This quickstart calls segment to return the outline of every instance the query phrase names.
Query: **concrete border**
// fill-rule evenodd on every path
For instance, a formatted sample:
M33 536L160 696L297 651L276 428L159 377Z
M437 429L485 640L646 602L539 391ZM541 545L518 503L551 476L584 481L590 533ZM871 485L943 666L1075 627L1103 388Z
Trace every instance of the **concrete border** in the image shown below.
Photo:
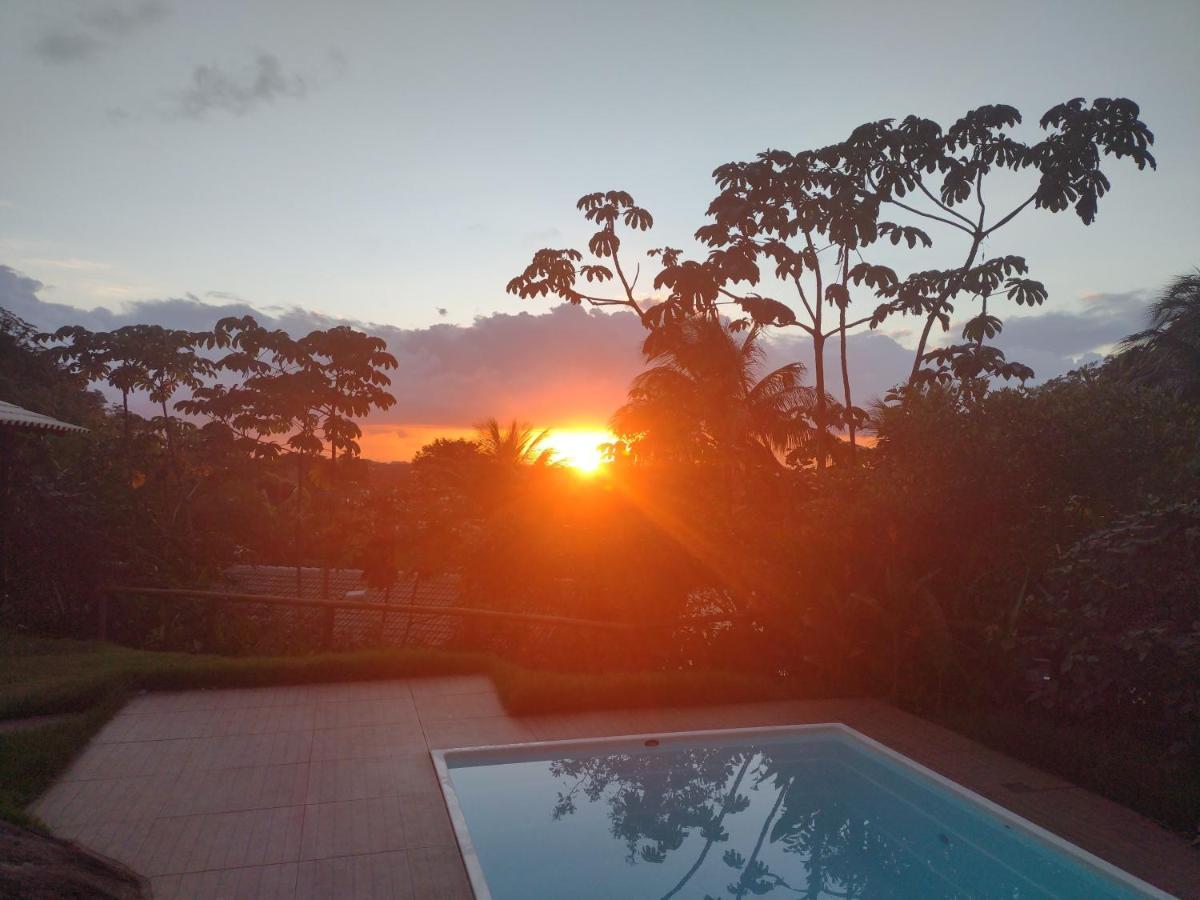
M473 759L485 764L525 759L534 751L558 748L595 749L657 741L654 750L659 751L701 740L717 739L721 744L740 744L757 736L772 737L824 731L860 745L970 806L974 807L1071 858L1083 866L1149 898L1172 900L1172 896L1063 838L946 777L844 723L831 722L809 724L620 735L609 737L530 742L430 750L431 756L468 875L477 900L493 900L483 868L470 836L468 825L450 775L454 759Z

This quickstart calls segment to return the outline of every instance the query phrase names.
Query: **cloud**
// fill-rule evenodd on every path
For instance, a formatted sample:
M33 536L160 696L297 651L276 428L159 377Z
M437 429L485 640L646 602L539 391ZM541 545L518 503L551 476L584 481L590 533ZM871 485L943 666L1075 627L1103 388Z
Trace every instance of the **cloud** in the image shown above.
M570 305L480 316L468 325L440 323L426 328L408 329L333 318L299 308L260 310L228 292L210 291L205 296L222 302L207 302L196 296L132 302L116 310L101 308L87 310L43 300L44 284L0 265L0 305L47 332L69 323L105 331L136 321L192 330L207 330L222 316L252 315L265 325L298 335L344 323L384 338L400 365L390 376L397 403L390 411L373 415L364 425L375 456L406 455L434 436L460 434L485 417L517 418L548 426L601 425L624 399L630 380L642 367L639 349L644 332L636 317L627 313L610 314ZM1141 326L1147 293L1097 294L1078 312L1049 312L1008 319L1002 345L1009 356L1033 366L1040 381L1060 375L1103 352L1115 341ZM848 339L855 404L865 407L908 376L913 351L885 333L861 332ZM811 368L811 348L806 336L795 330L775 333L767 344L767 365L774 367L799 359ZM842 396L837 342L831 340L826 365L829 392Z
M855 405L865 408L874 400L883 396L889 388L905 379L912 365L913 352L900 344L891 336L878 332L850 333L847 342L847 354L851 377L852 399ZM796 330L776 333L768 342L767 365L772 369L794 361L801 361L808 369L807 382L812 385L814 378L812 344L808 337ZM843 397L840 349L835 338L826 344L825 368L826 390L840 401Z
M1004 329L998 343L1006 352L1015 355L1022 353L1051 354L1057 357L1075 358L1104 350L1144 326L1146 309L1153 298L1148 290L1118 293L1096 294L1084 298L1084 309L1074 313L1048 311L1032 315L1010 316L1004 320Z
M129 7L111 6L92 6L80 16L81 20L96 29L114 36L125 36L140 30L167 17L170 12L166 5L155 0L144 0Z
M36 257L23 259L24 264L70 271L103 271L111 269L111 264L105 262L75 258L57 258Z
M34 44L34 52L48 62L57 63L71 63L85 60L94 56L105 44L87 32L73 30L71 31L53 31L42 34Z
M222 111L241 116L264 104L269 104L284 98L301 99L310 91L310 83L302 76L286 73L277 57L268 53L260 53L251 66L236 73L229 73L216 66L198 66L193 70L191 83L173 96L173 110L176 115L200 120L213 111Z
M55 25L43 31L32 44L32 51L46 62L54 64L71 64L86 61L115 48L119 42L166 18L170 11L164 4L155 0L144 0L130 5L91 5L77 14L72 20Z
M639 345L644 331L633 314L610 315L568 304L537 312L498 313L477 318L470 325L438 324L417 330L333 318L296 307L263 311L220 291L206 295L225 302L206 302L195 296L132 302L113 310L102 307L86 310L41 299L43 283L0 265L0 305L47 332L68 324L79 324L93 330L107 330L137 322L194 330L210 329L220 317L252 315L267 326L298 335L346 323L383 338L401 365L391 376L396 407L371 419L371 425L391 424L391 430L414 423L460 429L487 417L519 418L549 425L602 424L622 400L630 379L641 368Z

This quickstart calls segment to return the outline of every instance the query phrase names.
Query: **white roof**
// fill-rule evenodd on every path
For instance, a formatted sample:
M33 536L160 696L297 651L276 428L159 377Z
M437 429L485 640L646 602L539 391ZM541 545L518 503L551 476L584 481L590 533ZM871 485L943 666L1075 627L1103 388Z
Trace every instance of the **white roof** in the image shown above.
M4 401L0 401L0 428L16 428L60 432L86 432L86 428L70 424L39 413L34 412Z

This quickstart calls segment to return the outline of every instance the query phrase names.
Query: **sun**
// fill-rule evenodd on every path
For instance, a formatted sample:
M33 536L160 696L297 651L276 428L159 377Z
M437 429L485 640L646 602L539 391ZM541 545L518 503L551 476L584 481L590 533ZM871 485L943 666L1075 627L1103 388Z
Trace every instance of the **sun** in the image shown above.
M613 435L609 431L594 429L553 429L544 445L554 451L555 460L567 465L582 474L589 475L596 473L605 462L600 445L614 441Z

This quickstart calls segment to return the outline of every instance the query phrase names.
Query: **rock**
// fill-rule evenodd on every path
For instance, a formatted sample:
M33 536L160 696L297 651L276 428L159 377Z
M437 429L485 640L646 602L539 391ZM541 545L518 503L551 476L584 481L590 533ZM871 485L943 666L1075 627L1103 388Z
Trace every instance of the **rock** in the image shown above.
M73 843L28 830L0 821L0 897L57 898L116 898L132 900L151 897L151 889L144 878L122 864L85 849Z

